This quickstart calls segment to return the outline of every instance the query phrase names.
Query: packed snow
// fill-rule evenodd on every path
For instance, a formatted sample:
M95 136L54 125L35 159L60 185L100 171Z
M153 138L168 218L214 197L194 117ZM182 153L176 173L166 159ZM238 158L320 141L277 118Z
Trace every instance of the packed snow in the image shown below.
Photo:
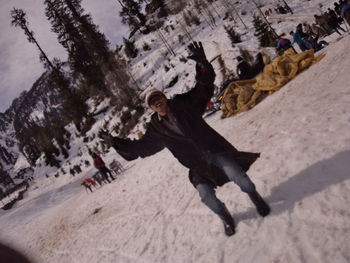
M342 38L333 34L327 38L331 45L321 51L326 54L325 58L302 73L249 111L227 119L220 119L220 111L207 118L208 123L241 151L261 152L261 156L247 172L273 210L269 216L261 218L246 194L242 193L235 184L229 183L217 189L217 195L226 205L237 223L237 233L231 237L225 236L221 220L201 202L198 194L187 178L188 171L175 160L169 151L165 150L151 157L126 163L112 148L103 158L108 164L114 159L122 161L125 171L113 182L94 189L94 193L88 193L80 184L83 178L92 176L96 171L92 166L83 168L83 173L74 177L67 175L53 177L39 176L32 184L24 199L20 201L10 210L0 212L0 241L18 249L35 262L116 262L120 263L135 262L240 262L247 263L322 262L345 263L350 262L350 176L349 172L350 154L350 76L348 72L350 61L348 54L350 36L346 33ZM228 42L218 45L220 38L214 33L203 43L210 59L220 53L233 58ZM71 159L71 164L80 164L82 159L89 159L82 138L77 137L69 154L81 152L82 158ZM169 92L169 96L185 90L186 83L180 81ZM193 63L182 64L183 70L194 76ZM159 74L148 80L156 86L165 80ZM43 167L36 168L36 173L43 175L57 172ZM105 121L103 115L91 131L91 137ZM296 25L294 21L288 24L284 29ZM139 74L147 76L149 68ZM259 49L251 44L250 49ZM172 79L167 74L166 81Z

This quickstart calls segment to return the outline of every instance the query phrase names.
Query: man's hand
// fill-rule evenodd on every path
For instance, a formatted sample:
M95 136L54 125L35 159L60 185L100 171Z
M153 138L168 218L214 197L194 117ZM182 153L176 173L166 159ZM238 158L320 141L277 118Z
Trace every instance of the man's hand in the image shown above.
M103 140L103 144L104 143L109 147L113 146L114 144L114 140L113 136L108 133L108 132L104 130L100 130L102 131L99 131L98 136L100 138Z
M187 57L197 62L198 63L203 63L207 62L207 59L201 42L192 42L188 47L189 51L190 49L191 55Z
M195 78L197 82L200 82L204 84L211 84L214 82L215 78L215 74L214 70L212 66L207 60L203 47L201 42L192 42L188 47L189 51L190 49L191 55L187 57L197 62L196 65L196 74Z

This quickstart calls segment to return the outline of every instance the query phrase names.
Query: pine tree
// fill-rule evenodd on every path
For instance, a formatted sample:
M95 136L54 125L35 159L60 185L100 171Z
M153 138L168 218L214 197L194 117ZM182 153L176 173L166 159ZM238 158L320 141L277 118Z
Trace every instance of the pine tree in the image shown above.
M91 96L101 95L111 97L114 102L121 108L124 104L128 103L131 98L135 98L133 91L128 86L129 77L123 68L123 63L117 60L108 47L109 43L103 34L99 31L97 26L93 22L90 15L84 13L84 9L81 6L81 0L45 0L46 8L46 15L51 22L53 31L58 35L58 40L67 51L70 65L74 72L83 76L83 81L80 86Z
M86 98L79 93L79 91L74 88L70 87L70 82L64 75L61 69L61 65L57 63L57 71L50 74L48 82L48 85L54 87L59 91L62 98L62 109L61 113L65 120L65 122L73 122L76 127L78 131L81 131L81 125L84 119L88 114L88 108L85 102ZM60 142L60 138L57 138Z
M13 180L10 175L9 175L7 171L5 171L3 167L0 164L0 185L2 185L6 187L6 188L12 185L13 186L15 185ZM2 200L1 192L0 193L0 197ZM1 190L1 186L0 189Z
M18 138L19 144L19 149L23 154L30 164L34 166L36 161L40 156L41 155L41 151L39 149L34 137L35 133L32 129L30 125L25 125L24 128L22 123L18 123L17 119L15 117L14 124L16 132L16 137ZM19 125L20 125L22 129L19 129L15 127Z
M191 23L197 25L197 26L200 25L201 22L198 16L194 14L189 10L188 11L188 15L190 18Z
M34 122L29 123L30 131L31 131L34 138L35 142L40 152L44 154L46 166L47 165L59 167L59 162L56 157L59 156L60 152L54 144L54 139L52 136L52 131L50 126L45 124L42 126Z
M128 58L135 58L137 56L138 52L137 48L135 46L134 41L129 40L125 38L123 38L124 46L125 53Z
M249 63L252 63L250 64L254 63L254 58L247 49L246 49L239 47L240 55L243 59Z
M37 41L34 37L34 32L29 29L29 26L27 21L26 14L22 9L18 9L14 8L11 12L11 19L12 17L11 23L13 26L22 28L27 38L30 43L34 43L36 45L40 52L40 60L44 63L44 67L47 68L51 68L52 70L56 69L54 67L48 58L46 54L40 46Z
M120 4L122 7L122 9L119 13L122 19L122 23L130 26L131 30L132 29L138 28L145 25L146 23L146 18L141 12L141 5L140 3L133 0L118 0Z
M269 25L268 25L258 16L254 16L253 19L253 24L255 29L255 33L254 35L258 38L261 47L273 47L274 45L275 40L275 36L274 32L270 29Z
M91 16L88 14L84 14L84 10L81 6L81 0L65 0L66 3L73 16L74 20L79 22L79 29L84 37L86 45L93 52L92 54L93 58L100 67L105 79L111 85L109 85L111 93L110 95L116 104L122 105L129 102L130 99L135 97L134 91L129 88L128 84L129 78L126 73L122 68L123 64L121 62L117 61L113 53L108 47L109 43L104 34L99 31L97 26L93 22Z
M198 13L202 15L211 28L214 28L216 25L215 18L213 15L212 11L211 11L207 2L203 0L194 0L194 6Z
M74 72L81 74L90 86L97 88L100 83L99 89L105 89L104 82L98 67L96 63L93 60L85 44L82 40L83 37L72 19L66 11L66 7L63 1L57 0L45 0L44 2L47 6L45 12L52 25L52 31L58 35L58 41L68 52L68 58L70 65Z
M104 77L101 69L98 64L94 59L94 49L88 46L85 40L85 37L80 30L78 22L74 20L72 15L68 11L68 7L64 0L45 0L46 7L45 12L52 26L52 31L57 34L59 43L67 50L69 63L74 72L82 75L87 85L92 90L90 95L95 94L100 94L109 95L109 92L105 84Z
M157 16L159 18L167 17L169 15L167 9L165 7L164 0L162 0L160 4L160 6Z
M242 42L241 39L241 38L240 34L236 33L232 26L226 26L225 24L224 28L229 37L231 41L232 47L235 47L235 44L238 43Z
M144 51L148 51L151 50L151 49L148 43L145 42L142 47L142 48Z
M27 20L26 19L26 15L23 10L14 8L11 12L12 21L12 25L16 26L20 26L24 31L30 43L35 43L38 48L40 52L40 56L41 60L46 68L50 71L50 77L54 82L56 87L59 91L63 99L63 112L71 112L67 119L74 122L78 130L83 117L87 114L87 107L84 100L80 97L75 95L73 90L69 88L70 84L69 81L65 78L58 65L58 63L52 63L47 56L34 37L34 33L29 29ZM68 109L68 105L72 105L73 106Z
M186 25L188 26L186 27L191 27L191 22L190 18L186 12L183 12L182 14L183 20L184 20Z
M85 39L85 43L87 44L88 48L93 50L94 52L92 53L93 57L96 61L102 60L103 63L110 64L111 62L110 56L110 52L108 47L109 43L105 36L99 31L97 26L93 22L91 16L88 14L84 14L84 10L81 6L81 0L64 0L73 17L74 21L79 22L78 27L81 33Z

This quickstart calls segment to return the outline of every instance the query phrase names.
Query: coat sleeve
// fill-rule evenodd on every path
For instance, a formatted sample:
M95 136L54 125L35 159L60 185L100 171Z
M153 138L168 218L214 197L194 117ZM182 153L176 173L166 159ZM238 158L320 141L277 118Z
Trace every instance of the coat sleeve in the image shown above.
M195 112L201 115L203 114L206 108L207 104L213 95L214 91L214 87L215 73L212 65L208 62L204 63L196 63L196 82L195 87L188 92L177 96L181 99L191 111Z
M164 146L160 140L151 132L147 130L146 134L139 140L123 139L114 136L113 147L125 160L129 161L137 159L139 157L143 158L154 154L164 149Z

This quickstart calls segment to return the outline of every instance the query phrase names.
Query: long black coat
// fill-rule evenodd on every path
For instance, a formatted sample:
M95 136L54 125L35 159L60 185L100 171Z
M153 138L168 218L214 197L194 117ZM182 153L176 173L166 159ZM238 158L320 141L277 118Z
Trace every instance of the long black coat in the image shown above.
M154 154L167 147L182 165L190 169L189 176L191 183L195 186L201 183L209 184L213 187L220 186L229 181L228 178L222 173L219 167L209 166L205 160L209 156L213 154L222 154L231 158L243 168L246 172L252 163L260 156L256 153L240 152L206 123L202 117L207 103L213 95L215 74L210 64L205 67L201 69L206 73L204 74L197 74L197 84L193 89L186 93L178 95L167 102L170 110L176 118L178 126L184 135L179 135L166 128L156 113L153 114L149 123L145 134L141 139L137 140L114 138L114 147L119 154L127 160L133 160L139 157L143 158Z

